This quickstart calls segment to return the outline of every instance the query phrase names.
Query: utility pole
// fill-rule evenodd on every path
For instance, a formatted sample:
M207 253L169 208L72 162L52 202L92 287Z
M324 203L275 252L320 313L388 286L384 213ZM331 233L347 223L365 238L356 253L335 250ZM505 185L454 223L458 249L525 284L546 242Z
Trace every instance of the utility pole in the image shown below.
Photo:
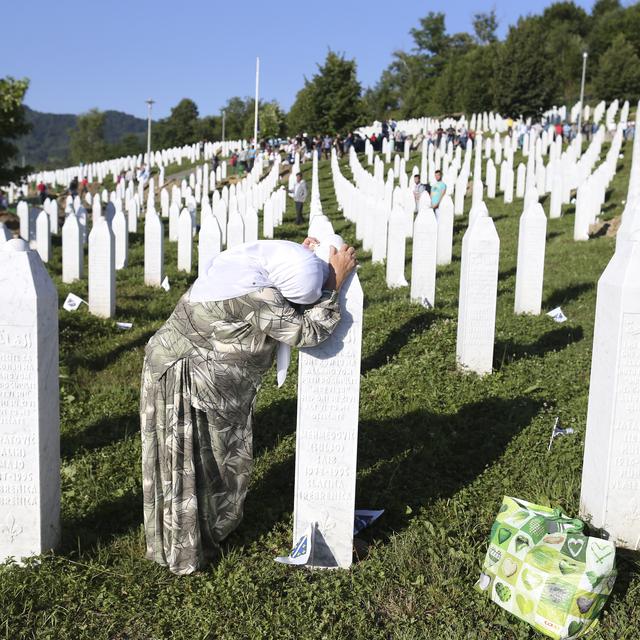
M149 174L151 170L151 122L152 106L155 101L149 98L145 101L148 106L148 120L147 143L147 159Z
M588 55L587 51L583 51L583 61L582 74L580 96L580 110L578 118L578 133L581 133L582 116L584 109L584 93L586 73L586 68Z
M258 126L258 111L259 89L259 70L260 66L259 61L259 57L256 57L256 74L255 97L255 102L254 125L254 146L257 150Z

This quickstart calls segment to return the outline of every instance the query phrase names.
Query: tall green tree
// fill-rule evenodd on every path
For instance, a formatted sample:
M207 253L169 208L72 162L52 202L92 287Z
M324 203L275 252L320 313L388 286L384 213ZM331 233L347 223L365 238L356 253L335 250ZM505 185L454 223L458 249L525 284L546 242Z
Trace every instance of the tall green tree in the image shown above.
M107 152L107 145L105 139L104 129L105 125L105 114L97 109L94 108L88 112L80 115L77 120L76 127L70 131L70 155L72 163L76 164L81 163L89 163L105 159Z
M194 143L198 140L198 125L199 115L198 108L194 101L184 97L176 106L172 108L170 115L166 118L162 120L156 125L154 137L154 148L170 147L181 146Z
M503 114L515 116L521 115L532 116L549 107L557 90L557 77L554 71L554 63L548 56L543 45L547 34L541 17L532 16L518 21L517 25L510 28L501 53L501 58L498 68L496 87L496 106Z
M14 163L19 148L13 143L17 138L29 132L30 126L26 119L25 109L23 103L24 97L30 82L26 79L17 80L11 77L0 78L0 185L4 185L10 182L16 182L30 171L30 167L21 167Z
M636 53L633 46L628 42L623 34L618 34L607 51L601 57L594 81L594 87L597 97L609 101L616 98L625 99L635 102L640 98L640 58Z
M472 22L476 38L479 43L484 45L492 43L497 40L496 32L498 25L495 9L492 9L490 12L474 14Z
M323 133L327 132L333 134L349 130L364 122L364 104L362 98L362 89L356 74L356 63L330 50L323 65L318 65L318 71L311 80L305 80L305 85L298 93L290 111L287 124L290 133L295 133L305 129L311 132Z

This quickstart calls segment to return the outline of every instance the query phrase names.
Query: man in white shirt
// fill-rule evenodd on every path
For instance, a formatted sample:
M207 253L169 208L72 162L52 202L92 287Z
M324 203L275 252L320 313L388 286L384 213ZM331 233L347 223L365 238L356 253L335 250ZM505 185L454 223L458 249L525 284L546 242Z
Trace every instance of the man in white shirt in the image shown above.
M293 189L293 198L295 203L296 217L296 224L303 224L304 220L302 215L304 202L306 201L307 195L307 189L306 182L302 179L302 175L299 171L296 175L296 182Z

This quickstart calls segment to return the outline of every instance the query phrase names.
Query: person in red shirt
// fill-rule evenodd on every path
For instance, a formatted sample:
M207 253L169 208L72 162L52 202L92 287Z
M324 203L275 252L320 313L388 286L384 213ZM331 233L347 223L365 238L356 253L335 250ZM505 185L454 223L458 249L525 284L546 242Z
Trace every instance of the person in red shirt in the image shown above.
M563 127L561 123L559 122L557 123L556 123L554 128L555 128L556 137L558 137L562 138L563 136Z
M46 185L42 180L38 183L36 188L39 196L40 203L43 204L47 197L48 196L47 191Z

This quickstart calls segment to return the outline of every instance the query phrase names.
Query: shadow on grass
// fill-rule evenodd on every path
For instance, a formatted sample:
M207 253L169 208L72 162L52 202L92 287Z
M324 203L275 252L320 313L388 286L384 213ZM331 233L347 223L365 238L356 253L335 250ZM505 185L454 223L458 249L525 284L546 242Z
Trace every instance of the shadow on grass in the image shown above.
M569 302L578 298L583 294L595 288L596 284L595 282L589 282L585 283L580 283L571 285L554 291L543 300L543 308L547 308L552 309L563 304L567 304Z
M466 405L453 415L439 415L426 411L413 412L395 419L360 422L358 457L359 475L356 488L356 508L385 508L384 520L362 537L386 541L391 534L404 528L414 512L436 499L453 495L472 480L501 455L509 441L530 422L541 406L541 402L522 397L513 399L491 398ZM243 523L226 542L228 548L249 544L272 529L275 524L291 513L293 507L295 462L292 456L273 465L266 476L248 492Z
M455 415L439 415L424 411L412 412L397 419L362 423L359 435L359 468L363 470L357 484L356 507L361 508L385 508L385 515L381 525L384 537L404 527L418 509L439 498L450 497L472 481L500 456L511 439L530 423L542 403L525 396L511 399L489 398L463 406ZM381 534L374 529L370 533L379 539Z
M574 327L568 326L565 326L549 331L541 336L535 341L530 343L519 343L509 340L503 341L498 339L495 344L494 355L494 368L497 370L501 369L504 365L517 360L531 356L542 356L551 351L557 351L565 348L570 344L577 342L583 339L584 333L581 326Z
M117 360L123 353L137 348L146 344L151 337L155 333L155 329L146 331L132 339L120 344L114 349L103 354L94 356L83 356L81 350L68 354L65 359L65 364L69 367L70 371L74 371L79 367L84 367L95 372L103 370Z
M74 552L84 555L92 556L98 547L108 543L113 537L127 532L141 525L143 520L143 510L142 495L131 491L114 500L102 502L92 511L84 517L73 519L62 519L62 542L60 548L60 553L74 555Z
M88 426L81 431L70 434L62 434L60 441L60 453L63 458L71 458L80 451L88 451L100 448L135 435L140 431L140 416L135 412L122 415L105 417Z
M362 361L361 371L363 374L384 365L406 345L414 334L428 330L429 328L437 318L436 314L432 311L425 311L409 320L399 327L390 332L383 344L373 353Z

